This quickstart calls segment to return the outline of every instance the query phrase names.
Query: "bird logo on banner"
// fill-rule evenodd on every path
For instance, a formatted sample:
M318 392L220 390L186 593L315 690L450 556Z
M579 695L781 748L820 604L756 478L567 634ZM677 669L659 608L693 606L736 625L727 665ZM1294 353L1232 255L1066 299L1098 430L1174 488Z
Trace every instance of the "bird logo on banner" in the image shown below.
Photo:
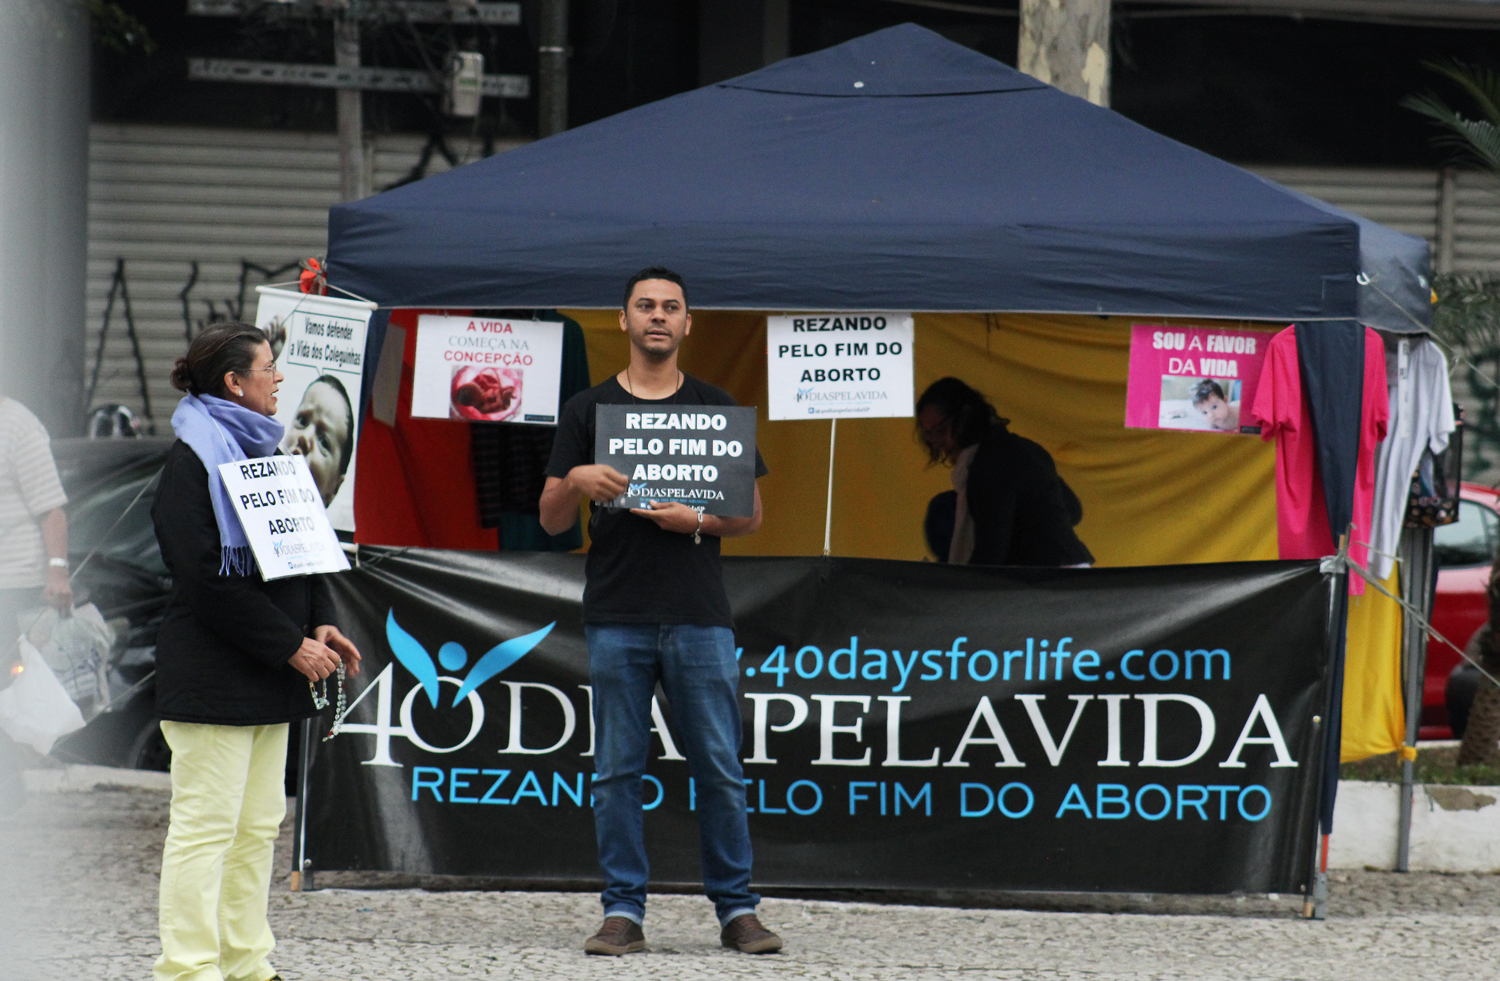
M446 671L455 672L463 669L468 662L468 653L462 645L452 641L444 643L439 650L436 664L423 645L398 624L392 608L388 613L386 628L387 639L396 658L418 681L427 695L433 708L437 708L439 696L439 665ZM496 645L478 659L465 677L451 704L455 706L486 681L504 671L540 643L555 626L555 621L541 629Z

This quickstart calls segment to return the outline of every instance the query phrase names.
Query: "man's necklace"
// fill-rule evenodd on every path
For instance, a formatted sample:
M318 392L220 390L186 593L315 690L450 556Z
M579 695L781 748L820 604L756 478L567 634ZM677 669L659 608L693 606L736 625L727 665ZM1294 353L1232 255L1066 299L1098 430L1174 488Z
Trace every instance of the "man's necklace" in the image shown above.
M677 369L676 373L678 377L674 391L672 395L671 405L677 404L677 398L684 383L685 377L681 371ZM627 390L632 397L633 404L639 404L639 400L633 390L633 381L630 375L628 364L625 370L627 378Z

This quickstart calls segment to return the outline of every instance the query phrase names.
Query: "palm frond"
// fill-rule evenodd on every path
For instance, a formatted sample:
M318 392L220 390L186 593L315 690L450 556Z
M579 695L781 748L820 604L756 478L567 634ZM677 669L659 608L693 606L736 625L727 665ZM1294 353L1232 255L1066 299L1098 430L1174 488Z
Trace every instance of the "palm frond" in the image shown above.
M1432 326L1433 334L1458 356L1471 363L1493 360L1500 351L1500 281L1479 274L1445 274L1434 277L1433 288L1438 300L1433 310Z
M1477 104L1483 116L1492 123L1500 126L1500 73L1488 67L1468 64L1461 61L1454 60L1446 62L1423 61L1424 67L1443 75L1460 86Z
M1400 105L1425 116L1442 126L1448 133L1434 139L1437 145L1455 148L1485 168L1500 174L1500 125L1488 120L1470 119L1448 106L1441 98L1430 92L1402 99Z

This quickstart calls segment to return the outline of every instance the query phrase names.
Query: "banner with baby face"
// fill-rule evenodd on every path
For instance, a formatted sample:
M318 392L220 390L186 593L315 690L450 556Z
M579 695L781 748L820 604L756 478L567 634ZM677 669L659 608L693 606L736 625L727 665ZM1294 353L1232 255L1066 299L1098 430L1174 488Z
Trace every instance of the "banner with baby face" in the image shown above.
M284 453L304 456L334 530L353 532L355 463L367 327L376 304L258 286L259 300L255 324L269 336L275 361L284 378L279 388L276 418L287 428L281 447Z
M1248 415L1272 333L1262 331L1136 324L1132 329L1125 426L1133 428L1152 428L1217 433L1260 433Z

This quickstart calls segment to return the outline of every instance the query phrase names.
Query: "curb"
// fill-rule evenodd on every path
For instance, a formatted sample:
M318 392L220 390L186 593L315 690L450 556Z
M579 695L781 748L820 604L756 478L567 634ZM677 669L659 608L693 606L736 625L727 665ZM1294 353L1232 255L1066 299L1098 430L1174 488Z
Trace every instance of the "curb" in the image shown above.
M1411 871L1454 872L1500 872L1500 787L1420 785L1414 786L1409 861ZM1397 856L1400 784L1340 780L1329 853L1329 868L1394 870Z
M171 790L171 778L168 772L136 770L89 765L68 765L59 769L27 770L24 774L24 784L27 791L33 793L85 792L100 789L128 788L167 791Z

